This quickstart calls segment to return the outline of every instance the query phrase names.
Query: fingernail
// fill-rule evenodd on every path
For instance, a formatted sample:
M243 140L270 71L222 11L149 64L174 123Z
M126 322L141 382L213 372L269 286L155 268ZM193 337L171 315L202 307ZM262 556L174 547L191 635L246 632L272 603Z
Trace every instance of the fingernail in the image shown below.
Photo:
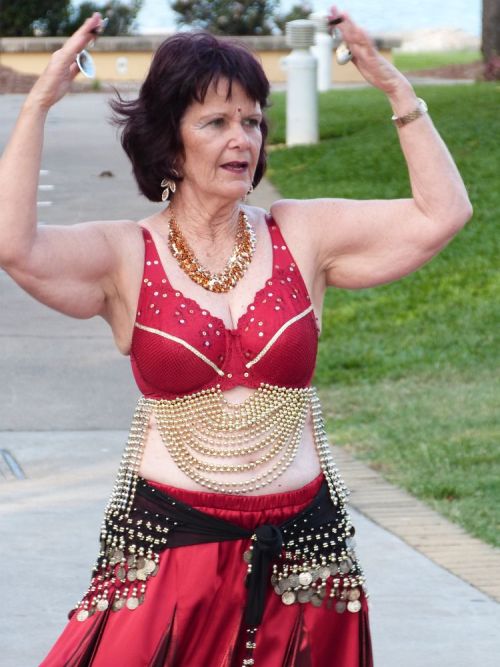
M328 22L328 25L333 26L333 25L337 25L343 22L343 17L339 17L334 19L333 19Z

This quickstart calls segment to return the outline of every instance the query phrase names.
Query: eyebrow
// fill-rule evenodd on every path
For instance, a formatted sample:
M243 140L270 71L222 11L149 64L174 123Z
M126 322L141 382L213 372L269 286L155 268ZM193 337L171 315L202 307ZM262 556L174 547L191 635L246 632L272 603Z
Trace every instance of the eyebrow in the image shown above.
M203 116L199 118L199 123L215 116L220 116L227 117L233 115L226 112L218 111L214 111ZM258 117L259 119L263 117L263 112L256 110L249 113L241 114L245 117Z

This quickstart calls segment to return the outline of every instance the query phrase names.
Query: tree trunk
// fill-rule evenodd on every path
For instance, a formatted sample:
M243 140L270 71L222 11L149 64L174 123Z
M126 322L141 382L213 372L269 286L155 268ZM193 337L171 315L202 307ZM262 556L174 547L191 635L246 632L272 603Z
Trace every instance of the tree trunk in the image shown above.
M483 0L482 27L482 51L485 62L488 62L492 56L500 56L500 0Z

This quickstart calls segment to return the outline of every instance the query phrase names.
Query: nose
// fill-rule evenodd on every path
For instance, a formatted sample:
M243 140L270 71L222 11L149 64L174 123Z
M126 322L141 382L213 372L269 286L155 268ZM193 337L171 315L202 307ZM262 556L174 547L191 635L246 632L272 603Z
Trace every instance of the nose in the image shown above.
M238 148L249 148L250 143L247 131L242 122L239 120L232 123L231 128L231 132L230 143L231 147Z

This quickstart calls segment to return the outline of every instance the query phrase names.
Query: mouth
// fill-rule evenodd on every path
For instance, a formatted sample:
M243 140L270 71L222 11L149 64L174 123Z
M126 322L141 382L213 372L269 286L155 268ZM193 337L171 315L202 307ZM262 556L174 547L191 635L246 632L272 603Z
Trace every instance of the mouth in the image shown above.
M244 173L248 169L249 163L245 161L232 161L221 165L221 169L222 168L232 173L239 174Z

